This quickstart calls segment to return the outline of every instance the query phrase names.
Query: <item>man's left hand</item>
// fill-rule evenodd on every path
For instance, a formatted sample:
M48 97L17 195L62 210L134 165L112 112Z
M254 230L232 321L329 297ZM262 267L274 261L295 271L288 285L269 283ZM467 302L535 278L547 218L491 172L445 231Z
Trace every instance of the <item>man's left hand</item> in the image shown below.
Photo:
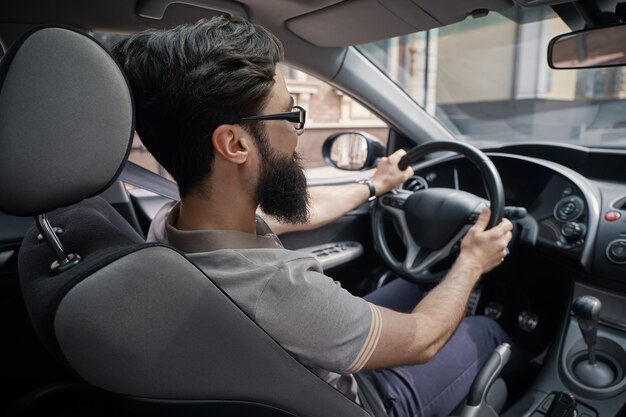
M399 186L414 174L412 167L408 167L403 171L399 169L398 164L402 157L407 153L401 149L386 157L381 158L372 179L376 190L376 195L379 196L386 193Z

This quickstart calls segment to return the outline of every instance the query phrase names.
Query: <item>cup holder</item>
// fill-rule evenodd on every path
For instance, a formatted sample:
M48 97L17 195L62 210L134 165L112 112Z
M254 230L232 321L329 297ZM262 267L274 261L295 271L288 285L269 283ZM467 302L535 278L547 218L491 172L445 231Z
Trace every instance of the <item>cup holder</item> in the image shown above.
M569 381L578 392L593 398L607 398L617 394L626 388L626 379L624 373L626 369L626 351L618 344L612 340L604 337L598 337L596 347L596 354L597 362L607 369L611 377L602 376L607 378L604 382L596 381L587 381L577 375L577 368L584 364L588 359L588 349L582 338L577 339L567 351L565 356L564 371Z

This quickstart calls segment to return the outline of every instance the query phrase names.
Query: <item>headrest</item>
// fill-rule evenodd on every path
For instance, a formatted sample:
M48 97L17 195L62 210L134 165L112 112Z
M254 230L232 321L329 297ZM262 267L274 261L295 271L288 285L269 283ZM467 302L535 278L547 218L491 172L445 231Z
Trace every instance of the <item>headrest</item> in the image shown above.
M40 214L81 201L106 189L118 176L130 150L134 128L134 118L132 98L126 79L121 69L105 49L89 36L71 28L49 26L36 29L26 34L11 47L0 63L0 210L8 214L22 216Z

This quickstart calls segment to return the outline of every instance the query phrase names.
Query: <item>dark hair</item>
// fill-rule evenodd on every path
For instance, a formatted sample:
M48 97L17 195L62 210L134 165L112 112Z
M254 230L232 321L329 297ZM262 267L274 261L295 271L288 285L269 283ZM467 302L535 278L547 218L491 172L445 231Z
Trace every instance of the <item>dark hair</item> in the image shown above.
M112 52L126 73L135 99L137 120L137 132L146 147L177 182L181 196L194 192L201 181L209 174L214 157L211 135L218 126L225 123L234 123L242 117L258 114L265 104L274 83L276 63L283 59L283 48L279 40L266 29L236 17L217 16L209 20L183 25L167 30L156 30L139 33L117 44Z

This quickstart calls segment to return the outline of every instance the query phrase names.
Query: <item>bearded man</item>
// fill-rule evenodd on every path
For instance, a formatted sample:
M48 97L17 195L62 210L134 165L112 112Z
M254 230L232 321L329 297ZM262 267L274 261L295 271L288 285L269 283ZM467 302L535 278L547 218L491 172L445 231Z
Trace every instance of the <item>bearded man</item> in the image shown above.
M138 33L116 46L114 53L130 81L137 109L137 130L145 146L176 180L182 200L167 214L154 220L162 240L184 252L252 318L280 344L314 372L353 400L359 393L352 374L361 370L378 390L390 416L445 416L464 398L477 371L498 344L508 339L501 328L491 320L480 316L463 319L468 297L482 274L502 263L513 225L507 220L487 231L488 210L484 211L463 240L459 257L444 280L424 298L418 286L398 279L364 298L354 296L324 274L318 262L304 254L284 249L275 235L256 215L257 209L284 222L306 222L309 214L306 181L295 148L305 122L305 110L295 105L275 64L284 58L281 42L265 29L238 18L219 17L171 29ZM388 158L395 165L404 153L400 150Z

